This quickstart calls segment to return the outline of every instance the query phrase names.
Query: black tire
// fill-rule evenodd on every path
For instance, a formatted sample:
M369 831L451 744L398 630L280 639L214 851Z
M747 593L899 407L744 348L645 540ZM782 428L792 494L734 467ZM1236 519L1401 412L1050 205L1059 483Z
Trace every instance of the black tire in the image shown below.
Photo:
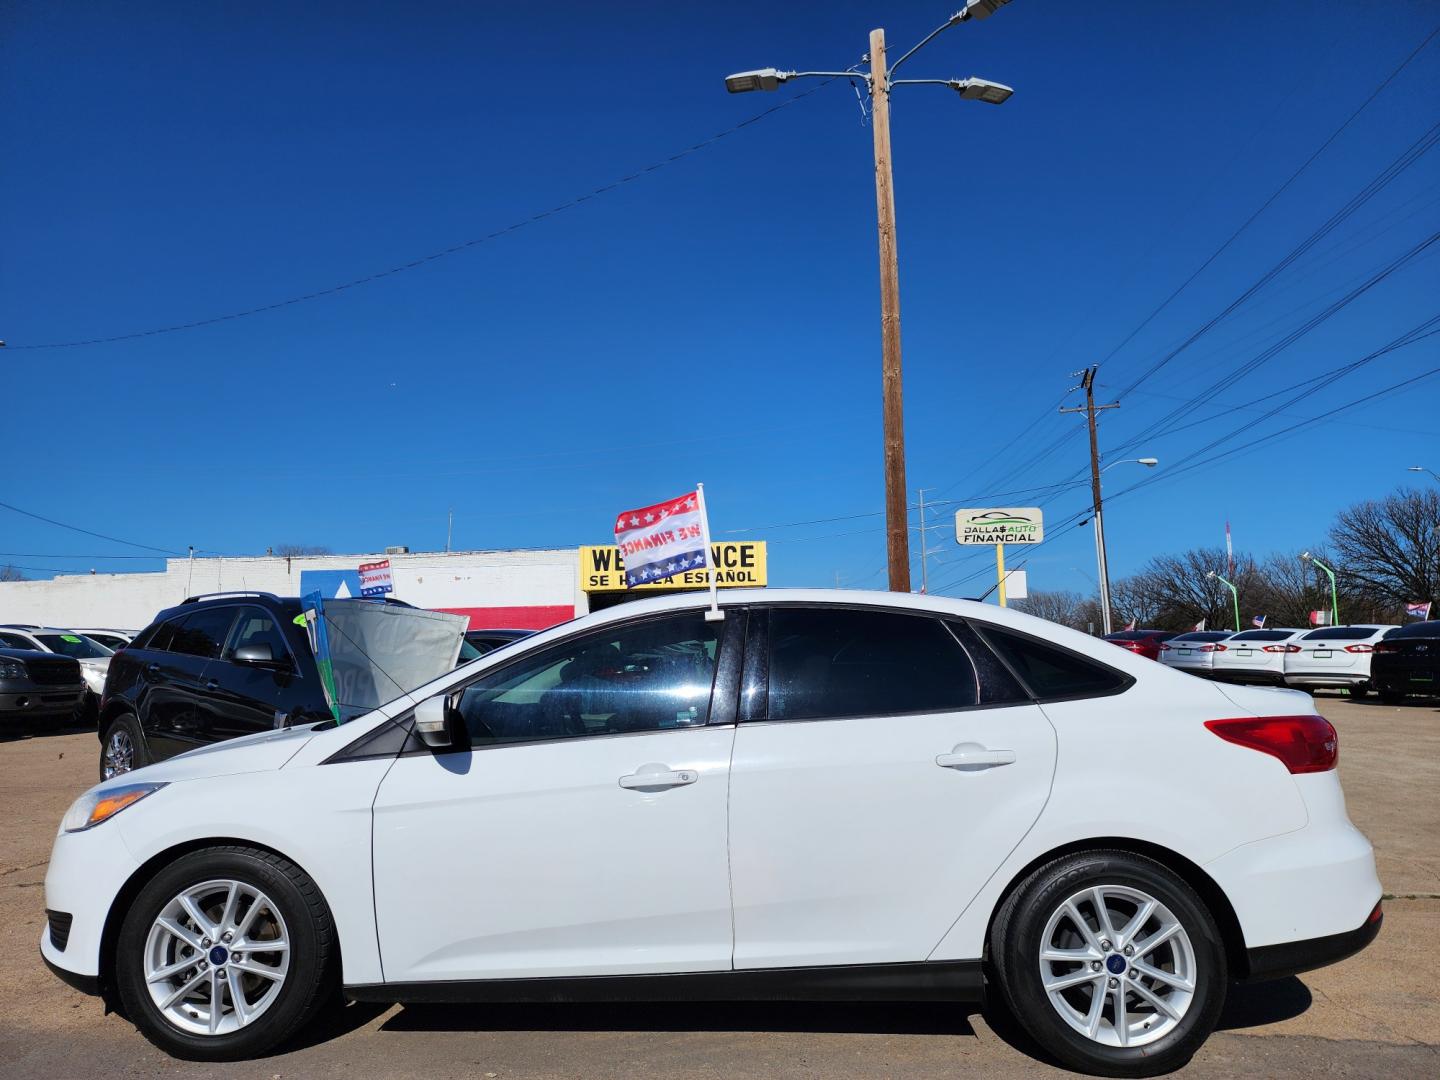
M128 739L133 750L130 767L127 771L133 771L151 763L151 758L138 721L132 714L122 713L116 717L107 725L102 739L99 760L99 776L102 781L113 778L124 773L114 773L107 775L107 758L112 742L112 738L118 733L122 733Z
M140 892L126 916L117 940L116 985L126 1014L146 1038L173 1057L201 1061L235 1061L262 1056L295 1033L320 1010L337 989L338 951L332 916L317 886L304 872L283 857L267 851L239 846L206 848L183 856L159 872ZM212 1036L192 1034L169 1022L153 1000L145 981L144 952L151 925L170 900L192 886L222 877L256 887L274 902L283 916L290 945L289 969L274 1001L255 1020L231 1033Z
M1360 684L1349 687L1349 693L1351 698L1357 700L1365 698L1369 693L1371 689L1368 684Z
M1012 1016L1044 1050L1069 1067L1096 1075L1116 1077L1150 1077L1183 1067L1213 1030L1223 1007L1229 978L1225 950L1218 926L1202 900L1185 881L1154 860L1119 850L1096 850L1069 855L1039 868L1015 889L995 917L991 932L989 960L1004 1001ZM1103 1045L1071 1027L1052 1003L1042 983L1040 950L1048 919L1067 899L1092 886L1121 886L1139 890L1163 904L1185 928L1195 955L1195 990L1179 1022L1160 1039L1138 1046ZM1137 995L1131 1008L1145 1008ZM1106 1009L1114 1012L1107 993ZM1088 985L1079 993L1092 993Z
M1380 701L1385 705L1390 706L1394 706L1402 704L1406 696L1402 691L1388 690L1380 690L1379 695Z

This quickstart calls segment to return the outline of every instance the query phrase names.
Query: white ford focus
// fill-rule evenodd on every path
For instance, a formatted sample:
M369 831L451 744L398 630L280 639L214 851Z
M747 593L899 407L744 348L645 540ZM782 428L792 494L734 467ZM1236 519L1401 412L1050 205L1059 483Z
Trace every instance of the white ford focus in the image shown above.
M92 788L65 815L47 875L43 958L65 981L113 1000L151 1040L176 1056L217 1061L263 1054L293 1033L337 987L353 999L400 1002L801 999L974 1000L995 993L1045 1048L1073 1067L1109 1075L1146 1076L1182 1065L1214 1027L1231 980L1273 977L1337 961L1364 947L1380 929L1380 889L1369 844L1348 820L1336 771L1336 734L1303 693L1216 686L1042 620L975 603L907 595L737 590L714 622L694 595L636 602L566 624L492 654L352 723L274 731L200 749Z

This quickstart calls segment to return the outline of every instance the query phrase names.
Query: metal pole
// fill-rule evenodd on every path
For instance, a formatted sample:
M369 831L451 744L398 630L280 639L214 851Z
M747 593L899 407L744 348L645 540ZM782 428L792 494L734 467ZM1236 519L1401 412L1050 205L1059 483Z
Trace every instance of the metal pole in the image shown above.
M996 543L996 552L998 587L998 603L1002 608L1007 606L1006 575L1002 543Z
M447 516L447 537L445 550L447 554L451 552L451 541L453 529L453 508L450 508Z
M697 483L696 492L701 521L702 537L706 558L706 569L710 598L710 607L705 614L706 621L718 621L724 619L724 614L718 607L717 580L714 567L715 555L712 546L708 516L702 483Z
M875 29L870 35L872 113L881 295L883 424L888 571L890 591L910 592L910 582L903 412L898 264L889 117L889 89L884 29Z
M1333 570L1319 560L1312 557L1311 561L1326 573L1329 578L1332 590L1332 625L1339 625L1338 612L1338 590L1336 582L1336 576Z

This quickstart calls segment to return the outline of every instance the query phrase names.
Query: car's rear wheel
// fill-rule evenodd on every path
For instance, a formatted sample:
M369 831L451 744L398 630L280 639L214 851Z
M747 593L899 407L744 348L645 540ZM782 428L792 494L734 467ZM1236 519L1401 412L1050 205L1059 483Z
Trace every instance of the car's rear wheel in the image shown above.
M106 729L101 749L100 764L100 780L108 780L142 767L151 762L137 719L131 714L121 714L112 721Z
M330 911L311 878L287 860L271 852L243 847L216 847L189 853L161 871L143 888L125 917L117 943L116 981L126 1013L149 1040L173 1056L194 1060L223 1061L261 1056L305 1024L333 988L335 938Z
M1379 698L1383 704L1392 706L1401 704L1406 696L1403 692L1392 690L1379 690Z
M1224 947L1215 921L1191 886L1158 862L1130 853L1106 850L1072 854L1038 869L1011 894L992 926L990 959L1005 1001L1015 1018L1046 1050L1068 1066L1095 1074L1122 1077L1153 1076L1183 1066L1213 1030L1224 1002L1228 975Z

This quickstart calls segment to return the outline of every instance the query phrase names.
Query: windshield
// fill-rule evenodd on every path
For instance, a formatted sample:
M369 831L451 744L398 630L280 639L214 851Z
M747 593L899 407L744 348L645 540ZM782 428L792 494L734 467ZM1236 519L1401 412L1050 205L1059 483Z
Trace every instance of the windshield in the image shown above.
M82 635L70 634L36 634L36 638L49 651L79 659L103 658L112 655L112 651L89 638Z

